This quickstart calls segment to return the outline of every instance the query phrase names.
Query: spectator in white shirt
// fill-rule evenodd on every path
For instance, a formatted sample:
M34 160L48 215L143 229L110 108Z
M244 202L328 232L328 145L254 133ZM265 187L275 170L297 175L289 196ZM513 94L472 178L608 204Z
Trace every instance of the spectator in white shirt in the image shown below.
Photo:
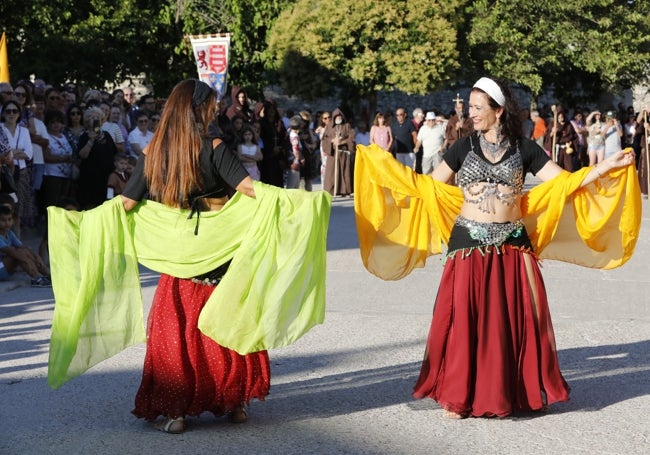
M149 123L149 116L145 111L140 111L136 117L136 128L130 132L128 138L133 151L137 156L141 155L144 149L149 143L153 137L154 133L148 129Z
M117 123L110 121L110 111L111 107L109 103L105 102L101 102L99 105L103 113L103 122L100 129L106 132L111 136L119 153L124 153L127 151L125 150L124 137L122 131Z
M442 160L442 146L445 140L445 128L441 122L436 122L436 117L434 112L427 112L425 119L425 123L418 132L417 139L414 149L416 152L421 145L423 149L422 168L422 173L426 175L431 174L435 168Z

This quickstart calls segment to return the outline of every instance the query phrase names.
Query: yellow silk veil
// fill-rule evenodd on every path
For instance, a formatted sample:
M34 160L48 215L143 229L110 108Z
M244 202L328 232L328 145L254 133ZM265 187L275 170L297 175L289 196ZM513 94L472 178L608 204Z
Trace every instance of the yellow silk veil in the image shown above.
M243 354L288 345L325 319L326 239L332 198L327 193L286 190L255 182L256 200L237 193L219 212L202 212L199 221L195 216L188 220L189 211L171 208L151 201L144 201L127 214L118 196L92 211L78 212L52 207L48 209L49 249L55 302L48 368L48 384L55 389L99 362L116 354L131 345L145 341L142 298L138 262L155 271L185 279L206 273L232 259L228 270L204 307L199 318L199 329L220 344ZM198 221L198 235L193 234Z
M387 152L375 145L367 146L358 145L357 149L354 175L356 221L362 259L365 266L370 272L385 280L397 280L407 275L416 267L423 267L428 256L441 253L444 245L448 243L453 224L464 199L459 188L439 182L428 176L418 174L400 164ZM608 269L620 266L631 257L637 240L641 221L641 195L633 165L612 172L583 188L579 187L592 167L587 167L573 173L563 172L553 179L535 187L522 197L522 209L524 222L535 252L541 259L553 259L593 268Z

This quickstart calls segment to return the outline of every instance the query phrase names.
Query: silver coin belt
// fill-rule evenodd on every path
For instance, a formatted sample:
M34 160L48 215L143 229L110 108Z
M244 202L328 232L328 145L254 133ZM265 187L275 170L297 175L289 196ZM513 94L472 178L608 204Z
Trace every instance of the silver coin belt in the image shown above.
M519 237L524 229L524 224L522 220L518 220L514 222L496 223L490 223L480 222L468 219L462 216L457 216L455 223L457 225L466 228L471 238L481 243L481 245L501 245L510 237Z

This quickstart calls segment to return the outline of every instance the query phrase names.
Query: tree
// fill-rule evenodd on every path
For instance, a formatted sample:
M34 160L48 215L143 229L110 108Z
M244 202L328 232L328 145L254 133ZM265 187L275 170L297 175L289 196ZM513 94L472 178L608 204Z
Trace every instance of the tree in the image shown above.
M472 16L469 42L479 66L494 76L507 78L527 86L536 96L544 87L552 85L560 92L575 91L578 82L583 88L590 85L595 89L626 88L636 81L642 80L648 76L650 56L650 2L630 0L550 0L543 2L521 2L513 0L475 0L469 11Z
M263 87L278 77L288 93L311 98L339 90L342 98L373 95L377 90L400 90L410 93L427 93L449 83L487 73L521 83L535 94L551 84L561 93L575 92L578 83L584 89L596 91L627 87L648 77L650 56L650 2L638 0L548 0L544 2L521 2L513 0L397 0L385 3L365 0L161 0L4 0L0 2L0 30L7 33L11 77L14 81L34 74L56 85L71 80L80 85L100 87L106 82L118 82L129 76L145 73L157 93L164 96L178 80L196 76L195 62L187 35L226 32L233 33L228 82L246 87L253 96L261 96Z
M231 58L233 62L232 71L228 71L231 79L250 88L248 90L260 96L265 85L265 66L263 58L268 31L276 21L281 12L289 8L293 1L289 0L226 0L235 19L234 23L230 31L233 33L233 52Z
M230 83L245 87L250 95L260 98L267 81L264 62L262 56L266 46L266 35L275 18L293 2L292 0L172 0L172 8L175 12L173 22L185 37L198 34L231 33L231 43L229 60L228 79ZM195 76L195 62L189 41L178 36L171 54L177 67L183 67L182 73L186 78ZM165 75L173 74L179 80L177 72L167 70Z
M91 2L79 0L61 0L54 2L35 0L28 2L13 0L4 0L0 6L0 17L12 17L13 21L3 24L7 35L12 79L28 78L31 73L53 84L60 84L69 80L92 87L102 87L105 82L118 82L129 76L145 73L154 85L164 93L176 82L193 68L191 60L177 52L177 46L183 39L183 31L174 20L175 4L148 0L95 0Z
M285 89L290 93L309 99L331 93L331 87L342 87L342 98L372 96L379 90L399 89L406 92L423 94L435 89L452 78L459 66L456 44L456 28L463 19L457 13L465 2L461 0L442 1L402 0L381 3L369 0L340 0L336 2L321 0L299 0L292 9L284 11L269 32L266 59L268 67L276 71Z

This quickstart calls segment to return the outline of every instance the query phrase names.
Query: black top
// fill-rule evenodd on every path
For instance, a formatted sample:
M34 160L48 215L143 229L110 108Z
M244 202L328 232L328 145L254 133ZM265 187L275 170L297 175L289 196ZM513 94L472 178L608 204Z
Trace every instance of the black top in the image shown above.
M534 176L550 159L544 150L534 141L525 138L520 140L519 147L510 147L501 159L499 163L514 155L518 149L521 153L524 175L530 171ZM453 171L458 172L471 149L473 143L475 154L488 162L481 148L477 134L459 139L442 157ZM481 242L473 238L467 228L455 224L452 230L448 247L450 253L461 249L478 247L482 246ZM506 239L504 243L518 247L532 250L532 245L524 227L521 232L515 233Z
M406 119L401 125L398 121L394 121L391 126L391 130L393 135L395 152L398 153L413 153L414 145L412 133L416 132L416 128L412 121Z
M239 160L223 142L213 149L212 144L213 138L205 138L199 157L203 182L203 188L193 191L187 199L191 207L195 207L194 200L203 197L217 198L227 196L230 188L236 188L249 174ZM122 195L137 201L142 200L147 192L146 181L144 177L144 167L145 155L141 155Z
M101 205L106 199L106 189L109 177L114 169L114 157L117 152L117 148L110 134L100 129L99 134L95 140L86 159L81 159L80 168L78 195L78 199L80 204L83 209L89 209ZM89 141L88 133L84 132L80 137L78 144L78 150L84 147Z
M474 150L475 154L489 162L482 151L477 134L457 140L451 148L443 155L443 159L454 172L458 172L471 149L470 140L473 140ZM534 176L550 159L544 150L535 142L529 139L524 138L520 140L519 148L522 158L524 173L531 172ZM510 147L499 161L500 162L505 160L516 153L517 147Z

